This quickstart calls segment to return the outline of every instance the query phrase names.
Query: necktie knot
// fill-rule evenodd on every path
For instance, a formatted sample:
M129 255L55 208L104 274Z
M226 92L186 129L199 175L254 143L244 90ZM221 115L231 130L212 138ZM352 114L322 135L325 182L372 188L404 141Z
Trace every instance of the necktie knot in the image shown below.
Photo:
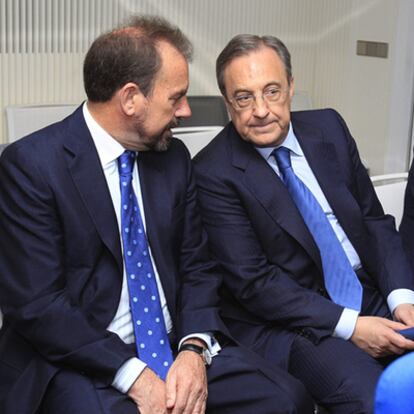
M130 151L126 150L128 151L124 151L118 159L118 166L119 174L122 175L128 175L132 174L134 164L136 156L135 152L134 151Z
M280 171L283 171L291 167L291 164L290 151L288 148L281 146L283 147L276 148L272 153L272 154L275 158L278 165Z

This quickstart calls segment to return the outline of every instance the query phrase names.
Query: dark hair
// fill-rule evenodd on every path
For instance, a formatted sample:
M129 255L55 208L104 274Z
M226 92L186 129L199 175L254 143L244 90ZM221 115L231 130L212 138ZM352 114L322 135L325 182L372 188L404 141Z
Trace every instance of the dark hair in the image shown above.
M133 16L127 24L99 36L92 44L85 57L83 70L84 78L84 86L88 99L93 102L104 102L110 100L116 91L129 82L136 83L146 97L152 90L155 77L161 66L161 59L156 46L159 41L166 41L174 47L190 62L192 55L192 44L179 28L171 24L162 18L154 16Z
M216 62L216 76L219 88L224 97L226 94L224 80L224 70L230 63L234 59L238 57L247 55L264 47L270 48L274 50L282 61L284 65L289 85L292 78L291 57L287 48L281 40L273 36L259 36L247 34L241 34L232 38L219 55Z

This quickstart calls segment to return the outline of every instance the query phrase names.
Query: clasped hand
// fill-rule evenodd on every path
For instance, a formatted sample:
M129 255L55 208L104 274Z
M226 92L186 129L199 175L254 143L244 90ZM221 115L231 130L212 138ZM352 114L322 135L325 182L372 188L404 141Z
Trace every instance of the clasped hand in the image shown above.
M152 370L146 367L130 389L128 394L135 402L141 414L203 414L206 408L207 394L207 382L206 369L201 357L195 353L186 351L180 353L172 365L169 371L165 382L158 377Z
M395 321L384 318L371 316L364 316L358 317L355 329L351 339L353 343L375 358L382 357L393 354L400 355L405 352L414 350L414 341L404 338L398 331L414 326L414 306L410 304L401 304L395 309L394 314Z

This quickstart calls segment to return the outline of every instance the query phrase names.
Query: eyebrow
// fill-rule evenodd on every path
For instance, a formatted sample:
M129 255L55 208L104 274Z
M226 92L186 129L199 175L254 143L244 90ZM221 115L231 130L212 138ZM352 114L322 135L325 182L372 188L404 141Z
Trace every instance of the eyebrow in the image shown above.
M273 81L268 83L267 83L262 90L264 90L272 86L281 87L282 87L281 83L277 81ZM236 89L233 94L234 95L241 93L252 93L252 91L248 89L244 88L238 88L240 89Z
M187 95L188 89L187 87L186 89L185 89L178 91L171 95L169 99L177 100L182 98L183 97Z

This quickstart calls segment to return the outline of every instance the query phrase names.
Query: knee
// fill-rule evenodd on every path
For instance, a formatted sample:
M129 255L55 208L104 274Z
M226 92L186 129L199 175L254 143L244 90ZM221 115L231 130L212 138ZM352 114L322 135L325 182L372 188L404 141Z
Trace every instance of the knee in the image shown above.
M355 381L348 380L343 383L338 390L335 397L330 400L330 404L326 406L331 412L341 414L357 413L360 414L372 414L374 411L374 407L375 385L371 386L368 384L362 385Z
M300 414L305 413L314 413L314 403L313 399L303 384L296 380L293 385L291 384L288 395L290 404L289 405L289 409L284 412L289 413L296 413Z
M275 410L271 413L290 414L313 414L315 405L313 399L303 384L298 381L293 380L289 382L288 386L283 388L283 390L278 389L272 396L273 399L272 406Z
M87 378L70 370L62 370L56 374L49 384L43 397L41 413L49 413L56 412L63 413L78 412L81 403L91 401L95 402L95 393L93 383ZM87 412L100 412L91 410ZM94 407L93 403L90 407ZM89 405L85 405L85 407L89 407Z

